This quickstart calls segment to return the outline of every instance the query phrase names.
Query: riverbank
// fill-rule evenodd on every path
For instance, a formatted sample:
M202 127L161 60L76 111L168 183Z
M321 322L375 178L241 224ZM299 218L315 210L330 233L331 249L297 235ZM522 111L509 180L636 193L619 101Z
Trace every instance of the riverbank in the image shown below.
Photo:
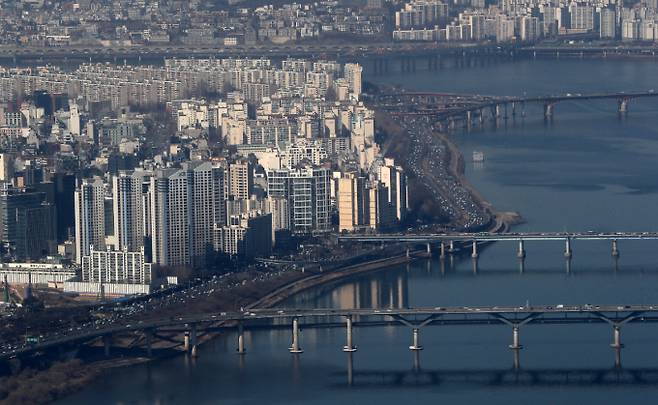
M158 354L158 349L154 344L154 358L139 357L106 359L86 362L80 359L75 359L53 363L50 367L43 369L26 369L15 375L0 379L0 404L17 404L24 403L37 404L48 403L65 397L83 389L86 385L101 377L103 373L113 369L150 362L183 353L181 344L159 348L166 349ZM305 290L322 285L340 281L355 276L408 262L423 256L422 251L412 252L409 258L401 248L397 254L343 267L332 271L313 273L292 280L288 277L279 285L260 291L245 308L270 308ZM216 337L218 333L199 334L198 343L202 345Z
M479 206L483 208L491 217L491 223L488 232L507 232L514 225L520 224L525 222L519 212L511 212L497 211L489 201L470 183L465 174L465 160L462 153L454 142L450 138L448 134L437 131L434 134L447 146L449 153L449 170L458 181L472 196Z

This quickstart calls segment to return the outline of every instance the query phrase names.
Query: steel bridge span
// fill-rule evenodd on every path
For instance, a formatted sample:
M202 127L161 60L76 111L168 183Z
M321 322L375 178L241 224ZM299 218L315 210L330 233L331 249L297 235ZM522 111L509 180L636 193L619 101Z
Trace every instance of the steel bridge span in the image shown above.
M55 338L47 339L36 344L1 353L0 358L7 359L32 355L50 350L102 341L107 355L111 352L112 338L120 335L140 336L144 352L150 357L152 350L152 342L164 334L182 335L182 345L184 350L197 355L197 337L199 333L237 331L236 351L240 354L246 354L244 330L281 329L291 329L291 344L288 350L292 353L302 353L301 328L345 328L346 337L342 351L353 352L357 350L353 335L353 328L395 325L409 328L411 332L410 351L419 351L423 349L420 338L422 328L434 325L444 326L467 325L501 325L511 328L512 338L509 346L515 353L515 364L518 364L518 352L521 348L520 328L533 324L551 325L560 324L607 324L612 328L613 336L611 347L616 350L616 362L620 364L621 340L621 329L626 324L658 323L658 305L568 305L558 304L553 306L526 306L452 307L381 309L255 309L237 312L225 312L193 315L132 324L125 324L93 329L88 328Z
M419 115L436 117L442 125L447 124L448 129L454 128L456 121L462 121L466 128L471 128L474 123L484 124L485 119L490 118L493 122L497 123L502 119L506 120L517 115L526 116L525 108L526 104L538 104L543 105L543 112L545 120L553 120L555 105L561 102L570 101L580 101L609 99L617 101L617 110L620 116L627 115L631 101L640 98L651 98L658 97L658 93L652 89L647 91L585 94L573 94L569 93L554 95L522 97L503 96L505 97L479 96L473 101L464 106L459 106L432 108L422 111L400 112L391 112L395 115L410 115L415 116ZM443 93L419 92L410 92L406 93L378 95L379 99L385 99L389 98L396 99L406 98L414 102L438 103L448 95Z

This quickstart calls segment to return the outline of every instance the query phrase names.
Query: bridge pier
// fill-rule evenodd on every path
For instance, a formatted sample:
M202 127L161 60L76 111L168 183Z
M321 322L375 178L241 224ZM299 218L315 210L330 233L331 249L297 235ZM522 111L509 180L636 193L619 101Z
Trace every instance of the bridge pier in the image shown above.
M420 344L419 332L419 328L413 328L412 343L413 344L409 346L409 350L416 351L422 350L423 348Z
M624 347L624 346L621 342L621 326L617 325L613 325L613 342L609 345L614 349L620 349Z
M497 104L493 106L492 105L491 111L492 115L492 119L495 121L499 119L497 118L500 118L500 106L501 105Z
M520 370L521 366L520 365L520 350L514 350L513 353L513 369L516 371Z
M405 254L407 259L411 258L410 257L410 250L407 246L406 251L406 253Z
M627 98L620 98L618 101L618 109L619 115L625 115L628 111L628 105L631 99Z
M523 347L520 343L519 325L513 325L512 329L513 333L512 345L510 343L509 348L513 350L519 350L523 348Z
M345 352L354 352L358 349L353 345L353 332L352 317L347 315L346 320L346 344L343 348L344 353Z
M352 353L348 353L347 358L347 380L348 386L352 386L353 384L353 355Z
M189 352L190 350L190 333L189 331L185 331L184 334L184 350L185 352Z
M616 239L612 241L612 253L611 253L614 258L618 258L620 255L620 253L618 249L617 241Z
M238 325L238 342L237 353L241 355L242 355L246 354L246 350L244 340L244 327L243 322L239 322Z
M471 256L473 259L477 259L479 255L478 254L477 245L477 241L475 240L473 240L472 245L472 252Z
M544 105L544 118L548 120L553 118L554 103L548 102L547 101Z
M449 254L453 254L455 252L454 241L450 240L452 241L449 241L449 245L448 252Z
M466 110L466 128L470 130L472 126L472 113L469 109L467 112Z
M526 257L526 253L524 247L524 242L523 240L519 240L519 244L517 254L517 258L521 259L522 260Z
M570 259L572 256L573 255L571 247L571 243L570 238L566 238L565 241L565 246L564 257L568 259Z
M197 356L197 328L196 324L192 324L191 326L190 333L191 356L195 357Z
M292 343L290 348L289 349L290 353L296 354L303 353L303 351L300 346L299 343L299 322L297 317L295 317L294 319L293 317L292 334Z
M511 102L511 110L513 118L515 115L516 117L516 104L515 102Z
M442 240L440 243L440 259L444 260L446 256L446 253L445 244Z
M431 248L431 244L428 242L426 245L426 252L428 257L431 257L431 252L432 254Z

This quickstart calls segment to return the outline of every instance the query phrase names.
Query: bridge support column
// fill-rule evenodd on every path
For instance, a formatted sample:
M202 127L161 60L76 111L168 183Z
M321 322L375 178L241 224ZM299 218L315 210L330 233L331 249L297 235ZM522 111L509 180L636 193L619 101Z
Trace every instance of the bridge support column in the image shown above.
M455 252L454 241L451 240L449 243L448 253L453 254Z
M564 257L568 259L572 258L573 253L572 253L570 237L565 240L565 246Z
M430 257L432 252L431 249L431 244L428 242L426 245L426 252L428 257Z
M419 329L417 328L413 328L413 330L412 345L409 346L409 350L415 351L422 350L423 348L420 344Z
M511 102L511 112L513 117L516 116L516 104L515 102Z
M190 350L190 335L189 331L185 331L184 334L184 350L185 352L189 352Z
M613 240L612 243L612 255L614 258L618 258L620 255L618 248L617 240Z
M444 260L446 256L445 245L445 244L442 240L440 243L440 259Z
M111 353L112 336L110 335L104 335L102 339L103 341L104 351L104 355L105 357L109 357Z
M354 352L358 349L353 345L352 322L352 317L347 315L346 320L346 344L343 348L344 353L345 352Z
M296 318L293 318L292 333L292 343L290 348L289 349L290 353L302 353L303 351L300 346L299 343L299 325L298 318L294 317Z
M526 257L526 252L524 248L524 242L523 240L519 240L519 244L517 254L517 258L518 258L522 260Z
M491 106L492 119L495 121L497 121L500 116L500 105L497 104L492 107Z
M630 100L627 98L622 98L618 100L618 111L620 115L625 115L628 111L628 104Z
M509 346L510 349L515 350L519 350L523 348L524 347L520 344L520 340L519 327L520 326L514 325L512 329L513 333L512 342Z
M471 256L473 259L477 259L479 255L478 254L477 245L477 241L475 240L473 240L472 245L472 252Z
M618 325L614 325L613 328L613 342L609 345L614 349L620 349L624 347L624 346L621 342L621 327Z
M469 110L470 111L466 111L466 125L467 129L470 129L472 125L472 112Z
M193 357L197 357L197 328L196 324L192 324L190 330L189 344L191 347L191 352L190 352Z
M244 327L243 322L239 322L238 325L238 342L237 353L241 355L242 355L246 354L246 350L244 340Z
M553 115L554 104L548 102L544 104L544 118L547 119L552 119Z

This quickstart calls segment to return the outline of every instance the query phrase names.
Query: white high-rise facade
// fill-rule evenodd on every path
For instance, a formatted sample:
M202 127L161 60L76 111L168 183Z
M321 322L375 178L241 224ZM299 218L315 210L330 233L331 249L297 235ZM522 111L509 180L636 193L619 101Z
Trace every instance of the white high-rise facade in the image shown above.
M143 172L136 172L131 174L123 172L116 176L114 176L112 189L113 193L113 210L114 232L119 250L137 251L144 246L144 215L142 189L143 187Z
M183 165L183 169L169 169L158 171L151 181L151 231L153 262L160 265L175 266L200 265L204 263L206 256L213 248L213 229L225 223L224 168L209 162L191 162Z
M308 166L300 168L272 170L268 171L268 191L270 197L281 197L287 199L289 203L290 221L290 227L293 232L300 233L325 232L331 230L330 213L330 185L331 173L329 169Z
M346 63L344 69L344 76L348 82L349 88L353 98L357 100L359 99L362 91L362 74L363 68L359 64L353 63Z
M76 256L76 263L81 264L83 256L89 255L91 250L91 246L98 250L105 250L105 243L104 184L100 178L93 179L84 179L74 194L75 226Z

